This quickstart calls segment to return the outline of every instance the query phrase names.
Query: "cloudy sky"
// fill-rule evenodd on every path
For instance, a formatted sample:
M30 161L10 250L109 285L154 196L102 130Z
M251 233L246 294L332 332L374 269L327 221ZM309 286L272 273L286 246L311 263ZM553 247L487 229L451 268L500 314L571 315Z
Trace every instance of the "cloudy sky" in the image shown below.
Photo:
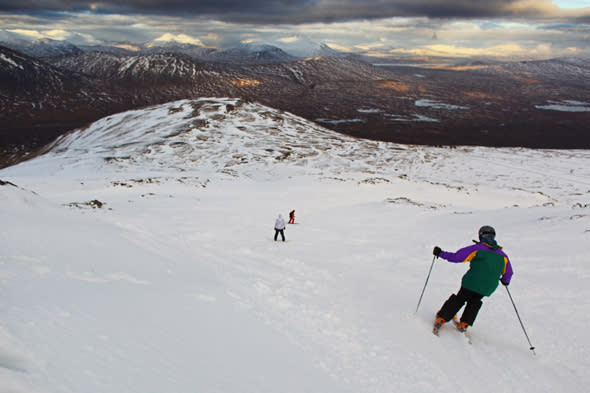
M64 39L77 44L99 44L105 42L143 43L158 40L174 40L222 49L248 42L294 45L303 40L325 43L335 49L381 56L399 55L486 56L519 59L546 58L560 56L590 56L590 0L196 0L117 0L93 1L71 0L0 0L0 42L7 37Z

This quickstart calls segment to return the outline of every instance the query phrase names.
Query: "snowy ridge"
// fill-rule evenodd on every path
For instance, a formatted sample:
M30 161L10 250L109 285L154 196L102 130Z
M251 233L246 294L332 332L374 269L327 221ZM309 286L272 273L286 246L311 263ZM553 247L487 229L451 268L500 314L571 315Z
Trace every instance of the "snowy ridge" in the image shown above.
M207 98L174 102L110 116L58 139L43 155L0 171L0 215L3 219L0 276L2 319L0 323L0 391L14 393L159 393L163 392L292 393L476 392L480 393L553 392L584 393L590 383L587 327L590 323L587 246L590 239L590 151L419 147L354 139L328 130L290 114L242 100ZM503 287L486 300L471 331L472 345L446 325L437 337L431 334L433 317L444 300L457 289L466 266L436 261L419 312L414 311L430 265L434 244L450 251L469 244L482 224L493 225L516 270L510 288L538 355L532 354ZM274 218L296 209L296 225L288 225L285 242L272 242Z
M159 171L200 172L202 176L217 174L251 177L278 177L282 173L276 169L282 167L294 173L348 179L361 174L366 177L383 176L390 180L407 177L465 188L470 182L476 188L479 184L524 191L539 195L538 201L552 202L563 197L584 193L590 185L590 168L579 167L565 175L556 166L568 160L586 160L590 154L586 151L515 149L511 148L499 149L471 147L452 149L419 147L358 139L337 133L288 113L238 99L203 98L194 100L184 100L110 116L60 138L46 149L49 153L24 166L37 165L40 173L53 174L57 171L72 172L81 167L99 171ZM492 171L485 166L486 161L493 163ZM534 162L534 166L522 166L526 162Z
M109 166L124 168L129 167L159 169L176 169L181 171L214 168L223 171L252 167L256 171L258 165L272 164L284 161L301 165L326 151L340 151L336 154L344 154L347 143L351 152L355 151L353 138L344 137L296 117L264 106L235 99L201 99L197 100L185 100L137 111L132 111L109 117L95 123L87 129L77 131L57 140L49 149L50 155L57 154L73 161L95 160L96 165L109 162Z
M101 52L86 52L73 56L62 56L50 60L53 64L62 68L75 70L93 77L100 77L112 79L121 79L132 78L143 79L156 78L171 78L184 79L187 83L193 78L213 73L204 70L202 65L198 62L185 55L175 55L168 53L157 53L144 55L126 56Z

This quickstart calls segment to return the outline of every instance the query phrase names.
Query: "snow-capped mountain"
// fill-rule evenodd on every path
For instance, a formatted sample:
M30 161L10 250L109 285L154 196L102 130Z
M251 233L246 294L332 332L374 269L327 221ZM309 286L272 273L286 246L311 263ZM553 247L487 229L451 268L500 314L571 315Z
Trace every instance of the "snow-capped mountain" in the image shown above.
M585 393L590 382L586 344L589 298L587 248L590 232L590 153L586 150L548 150L410 146L352 138L321 127L302 118L250 101L231 98L187 99L112 115L61 137L37 158L0 170L0 215L5 224L0 251L0 276L3 316L0 322L0 386L3 393L144 393L175 392L337 393L546 392ZM438 337L431 334L433 318L443 301L457 289L468 264L450 264L432 257L433 245L451 251L469 244L483 224L493 225L515 271L508 290L501 286L485 302L470 330L471 344L451 326L445 326ZM295 209L296 219L286 230L287 242L273 242L273 220Z
M325 43L319 43L303 36L296 36L289 39L285 39L278 41L274 41L273 44L288 53L299 58L322 57L326 56L335 57L344 57L350 54L348 54L332 49Z
M81 53L82 49L67 41L46 39L42 39L31 42L19 50L32 57L41 58L59 56Z
M156 44L150 42L150 45L144 44L138 54L154 54L163 53L184 55L194 59L206 59L217 51L215 49L192 44L175 42L163 42Z
M47 38L32 40L24 39L21 35L4 31L0 31L0 45L1 45L34 58L41 58L71 54L82 53L82 49L67 40L55 40Z
M293 61L297 58L287 53L277 47L267 44L260 44L246 43L233 47L225 49L212 48L190 43L183 43L173 39L155 41L142 45L139 54L149 54L158 53L179 54L187 56L195 60L206 62L212 62L239 65L248 64L257 64L276 63Z
M285 40L266 42L254 42L242 43L234 47L219 49L213 49L201 45L181 42L172 37L163 40L155 41L141 45L142 49L141 53L171 53L187 55L197 60L218 62L232 64L260 64L288 62L298 59L314 57L351 57L351 53L340 52L323 43L317 43L305 37L300 36Z
M285 52L281 49L275 46L263 44L242 44L240 46L212 53L206 58L203 59L217 62L235 64L258 64L281 63L290 62L296 60L297 58Z

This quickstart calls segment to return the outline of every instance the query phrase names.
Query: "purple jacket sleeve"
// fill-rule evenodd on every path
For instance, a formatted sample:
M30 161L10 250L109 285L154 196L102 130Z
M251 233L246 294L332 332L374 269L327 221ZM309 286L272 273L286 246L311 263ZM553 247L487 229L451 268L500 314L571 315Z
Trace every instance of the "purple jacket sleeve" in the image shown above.
M445 251L441 252L439 256L444 259L450 262L457 263L466 262L469 256L478 250L482 250L486 248L486 246L479 244L475 244L462 248L454 253Z

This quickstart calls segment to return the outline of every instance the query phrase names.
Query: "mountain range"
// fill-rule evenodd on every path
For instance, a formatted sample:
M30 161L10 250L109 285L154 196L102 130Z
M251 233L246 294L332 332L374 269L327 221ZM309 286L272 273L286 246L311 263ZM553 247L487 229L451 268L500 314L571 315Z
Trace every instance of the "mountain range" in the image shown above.
M378 64L378 60L337 52L325 45L307 45L308 52L318 56L302 58L271 45L248 44L224 51L192 45L175 43L141 48L133 53L125 49L81 48L66 43L46 42L0 48L0 120L3 125L0 131L0 167L20 161L59 135L110 114L185 98L224 97L242 98L295 114L339 132L362 138L412 144L451 145L518 146L542 148L590 148L590 61L583 59L557 59L511 63L471 62L449 65ZM299 47L298 55L306 53Z
M325 43L318 43L305 39L282 43L280 47L271 44L259 42L243 43L235 47L224 49L213 48L179 41L173 38L133 44L126 42L98 45L76 45L68 41L54 40L45 38L31 41L16 38L3 32L0 36L0 45L33 57L40 58L75 54L83 52L107 52L122 55L148 55L156 53L171 53L184 54L197 60L230 63L250 64L283 62L301 58L326 56L335 57L359 57L361 56L342 52L333 49Z

